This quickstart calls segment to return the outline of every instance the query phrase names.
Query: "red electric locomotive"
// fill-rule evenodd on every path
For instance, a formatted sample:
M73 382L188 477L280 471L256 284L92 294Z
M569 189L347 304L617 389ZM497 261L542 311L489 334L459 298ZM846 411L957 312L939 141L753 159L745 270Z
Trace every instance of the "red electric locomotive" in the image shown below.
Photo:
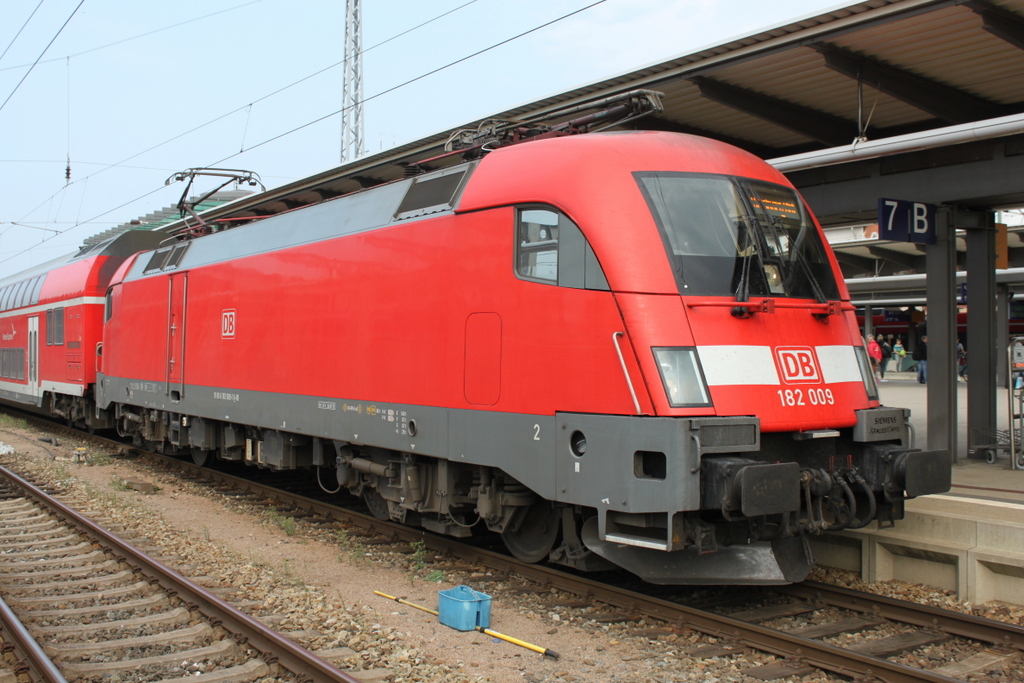
M101 338L104 298L112 275L125 259L143 250L155 248L166 236L144 231L131 231L95 245L86 246L74 254L57 259L0 281L0 398L65 418L69 423L90 429L110 427L105 414L96 412L93 397L96 370L95 349Z
M500 147L465 163L376 187L194 239L182 239L125 261L109 281L91 425L113 424L121 434L160 449L278 469L315 468L323 486L362 495L373 514L459 537L483 527L500 534L513 555L531 561L548 560L586 570L619 566L655 583L778 583L802 580L812 564L807 535L902 518L904 498L949 489L949 454L911 449L906 410L880 406L849 298L820 228L785 177L757 158L720 142L673 133L625 132L559 136Z
M363 496L375 515L463 536L479 525L499 533L516 556L596 570L616 564L656 583L770 583L802 580L811 564L806 535L902 517L904 497L948 489L949 454L909 449L906 410L880 407L846 289L815 220L783 175L752 155L715 141L679 134L632 132L560 137L500 148L475 161L363 191L146 253L121 268L109 290L96 404L124 434L167 449L191 449L198 462L214 457L278 469L313 467L331 470L330 483Z

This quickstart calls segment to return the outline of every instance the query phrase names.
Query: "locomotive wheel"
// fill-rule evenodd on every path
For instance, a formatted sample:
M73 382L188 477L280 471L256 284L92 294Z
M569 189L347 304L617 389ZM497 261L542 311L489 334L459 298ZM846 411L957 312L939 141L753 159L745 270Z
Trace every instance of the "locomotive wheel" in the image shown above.
M209 459L209 455L211 451L201 449L195 446L191 446L191 455L194 464L200 467L206 466Z
M543 501L534 504L518 514L516 518L501 534L505 546L516 558L524 562L535 563L546 559L554 546L559 530L559 515L553 504L547 501Z
M390 518L389 507L387 502L376 489L367 488L363 494L363 499L372 515L379 520L387 522Z

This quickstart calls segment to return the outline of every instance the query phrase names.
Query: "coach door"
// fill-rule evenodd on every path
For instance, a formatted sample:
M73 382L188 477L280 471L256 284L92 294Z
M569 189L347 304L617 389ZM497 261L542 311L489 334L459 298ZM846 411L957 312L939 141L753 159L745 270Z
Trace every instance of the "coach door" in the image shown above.
M166 392L170 397L172 401L178 401L183 397L184 381L185 329L185 316L187 296L187 273L177 273L170 276L169 281L168 329L167 342L167 375Z
M39 367L39 320L38 316L28 317L28 389L29 394L36 397L40 396Z

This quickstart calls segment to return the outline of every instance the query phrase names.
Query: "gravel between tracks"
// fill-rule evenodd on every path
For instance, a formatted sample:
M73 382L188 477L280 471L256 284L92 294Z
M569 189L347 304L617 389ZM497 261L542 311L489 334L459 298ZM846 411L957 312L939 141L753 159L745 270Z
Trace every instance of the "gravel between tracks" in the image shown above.
M492 629L558 651L558 662L476 632L461 633L439 624L433 616L374 596L375 589L436 609L437 591L462 583L472 585L491 580L486 575L451 571L436 583L439 572L411 557L360 544L357 539L298 520L294 524L260 507L230 500L206 487L151 469L144 461L115 458L92 447L64 437L60 446L39 443L40 431L0 417L0 442L14 446L14 454L0 455L0 464L65 485L71 498L86 502L137 544L159 548L163 561L235 601L248 601L246 609L281 632L304 632L293 637L312 650L349 647L354 654L336 663L341 669L371 671L386 668L388 681L490 681L494 683L711 681L721 683L755 681L740 670L774 661L774 656L759 653L697 660L683 654L692 647L715 641L696 632L657 634L659 624L600 624L601 608L550 607L551 602L574 600L570 595L538 595L536 586L514 580L487 584L480 589L493 593ZM895 582L866 585L849 573L818 569L812 579L1024 624L1024 607L1009 605L968 606L946 591ZM159 488L153 496L126 489L117 483L131 477L146 479ZM788 681L844 680L822 672ZM88 463L72 462L76 447L88 448ZM988 680L1017 680L996 675Z

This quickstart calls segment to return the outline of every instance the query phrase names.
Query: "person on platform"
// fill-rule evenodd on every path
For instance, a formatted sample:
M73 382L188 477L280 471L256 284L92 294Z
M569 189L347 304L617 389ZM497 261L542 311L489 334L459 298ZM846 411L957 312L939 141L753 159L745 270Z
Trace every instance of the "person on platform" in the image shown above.
M902 343L901 338L897 338L893 348L893 353L896 358L896 372L902 372L906 355L906 351Z
M876 381L881 381L879 370L883 355L880 347L873 334L869 334L867 337L867 349L868 355L871 361L872 368Z
M962 342L958 339L956 348L957 358L957 369L958 377L964 381L967 382L967 354Z
M886 370L893 355L893 350L889 343L885 337L881 337L881 340L879 344L881 351L881 359L879 365L880 382L886 382L885 375Z
M917 363L917 372L918 382L923 384L927 383L927 335L924 335L913 352L912 357Z

